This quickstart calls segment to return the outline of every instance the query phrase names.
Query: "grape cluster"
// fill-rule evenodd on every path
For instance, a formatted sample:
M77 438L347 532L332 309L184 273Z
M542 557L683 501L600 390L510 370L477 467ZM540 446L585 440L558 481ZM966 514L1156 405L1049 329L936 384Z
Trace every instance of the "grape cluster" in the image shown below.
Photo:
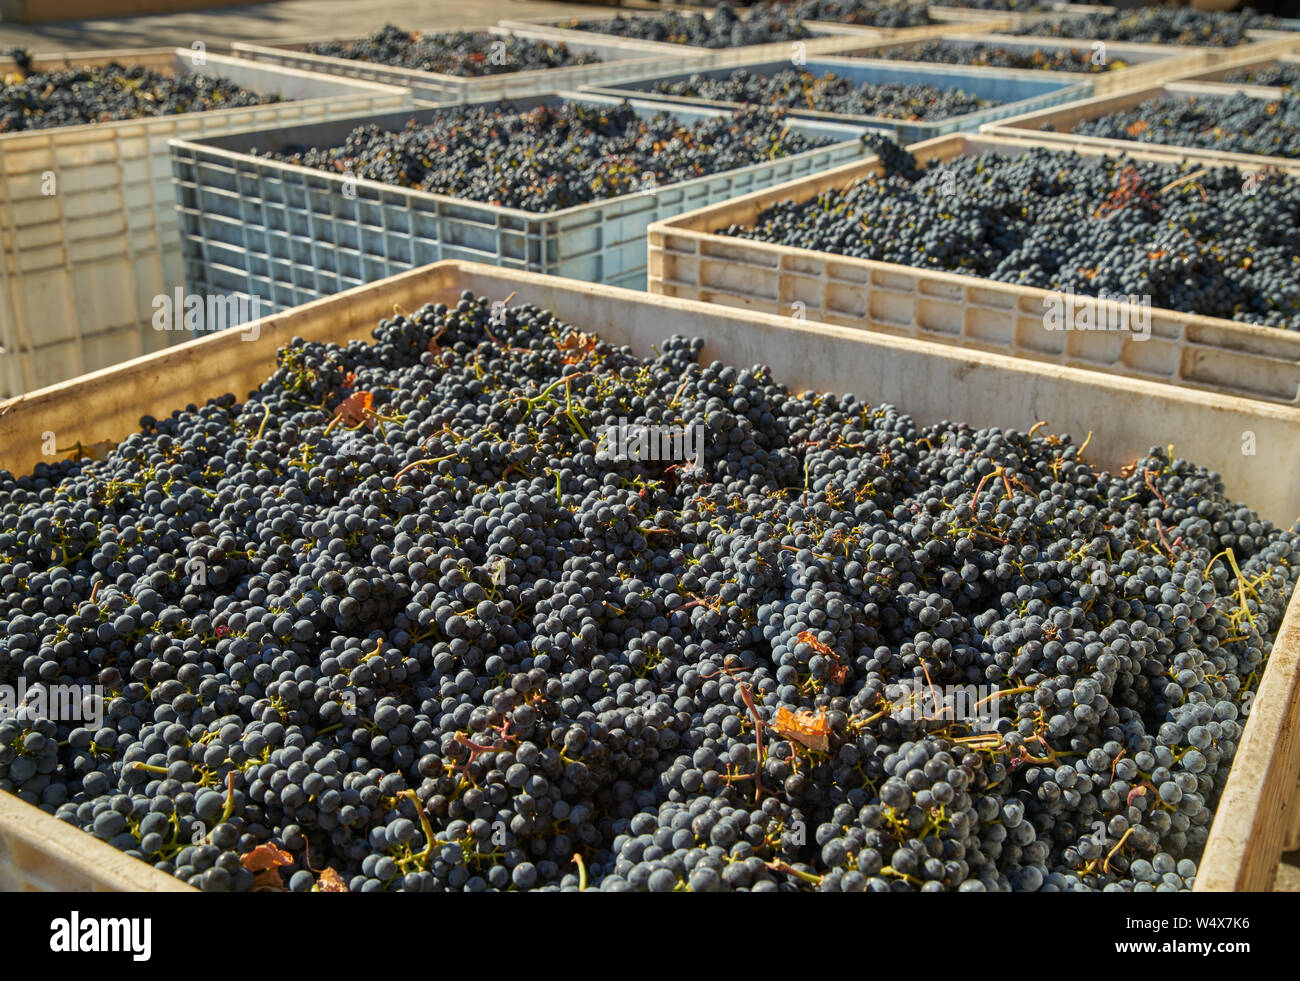
M730 3L723 2L716 7L711 17L701 13L682 13L670 10L659 14L626 16L620 13L611 18L594 21L571 20L560 24L566 28L614 35L639 40L680 44L706 48L728 48L799 39L811 36L794 9L783 5L751 8L738 15Z
M390 24L366 38L353 42L331 41L310 44L308 50L315 54L363 61L447 75L474 77L597 63L602 60L594 54L574 51L561 42L555 44L518 37L502 37L486 32L455 32L429 35L406 31Z
M380 321L369 344L294 341L279 351L276 372L241 404L232 394L152 419L103 456L41 464L28 476L0 472L0 673L32 683L102 685L107 703L102 725L19 717L0 722L0 788L203 890L574 890L649 891L1168 890L1188 887L1299 564L1300 538L1227 499L1216 475L1158 449L1119 473L1096 472L1069 437L944 423L922 427L896 408L829 394L791 394L764 368L698 363L703 341L673 336L645 359L531 307L466 294ZM697 431L695 455L675 461L597 452L598 428L628 420ZM907 707L925 685L987 686L999 694L988 726Z
M1142 7L1131 10L1121 10L1042 20L1015 28L1013 33L1023 35L1094 39L1116 41L1222 47L1232 47L1249 41L1246 31L1256 29L1281 30L1285 26L1274 17L1258 14L1249 8L1233 12L1198 11L1188 8Z
M919 165L905 154L885 158L886 172L800 203L785 201L764 209L753 226L731 226L720 233L819 251L976 276L1045 289L1148 297L1155 307L1300 330L1300 273L1293 258L1300 253L1300 181L1278 173L1243 174L1233 167L1204 167L1197 162L1160 163L1036 148L1014 158L993 153Z
M864 53L866 57L960 65L988 66L1019 69L1087 73L1096 73L1127 67L1121 59L1094 59L1092 49L1070 48L1037 48L1028 50L982 42L967 43L933 40L897 47L888 47Z
M1158 97L1145 101L1129 110L1114 112L1075 124L1071 132L1081 135L1186 147L1195 147L1224 152L1250 153L1283 157L1300 157L1300 99L1284 96L1276 102L1237 93L1231 96L1178 98Z
M803 70L789 69L767 74L741 68L733 71L723 79L696 74L683 81L662 82L655 86L654 93L791 108L803 108L856 115L872 115L911 120L941 120L977 111L998 104L955 89L945 89L919 84L885 83L862 83L828 72L820 77Z
M1249 70L1243 69L1232 72L1225 76L1225 81L1230 83L1277 87L1294 90L1300 87L1300 64L1277 62L1261 68Z
M9 51L20 71L0 81L0 133L12 132L196 112L247 107L282 101L280 96L254 93L223 77L194 73L166 74L140 66L125 67L116 63L100 67L71 67L48 71L31 71L31 53L21 49Z
M894 29L929 25L936 22L929 15L928 4L921 2L901 2L897 0L798 0L792 5L781 3L768 3L767 8L791 6L800 20L807 21L836 23Z
M286 162L456 197L533 211L550 211L647 189L647 174L656 185L683 181L797 153L828 144L830 140L793 131L784 115L766 108L749 107L728 115L686 123L665 112L642 118L630 104L595 105L567 101L520 112L509 105L461 107L440 112L432 122L387 132L372 124L356 127L339 147L291 147L262 154Z

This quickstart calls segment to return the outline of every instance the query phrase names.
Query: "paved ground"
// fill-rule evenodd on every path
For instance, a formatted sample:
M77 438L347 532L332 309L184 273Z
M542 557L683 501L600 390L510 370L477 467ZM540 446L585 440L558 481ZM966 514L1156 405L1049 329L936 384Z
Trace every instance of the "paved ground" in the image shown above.
M250 41L331 35L340 37L368 33L386 21L408 28L425 29L495 25L502 18L569 16L606 9L593 4L523 0L385 0L382 6L338 0L285 0L277 2L202 11L26 25L0 22L0 50L18 44L39 53L98 48L187 46L202 40L210 51L223 51L224 43L235 40Z
M403 27L427 30L495 25L500 19L577 15L611 9L593 4L523 0L387 0L381 9L344 0L286 0L277 2L199 12L23 25L0 22L0 50L19 44L38 53L110 48L186 46L202 40L210 51L222 51L231 40L249 41L324 36L344 37L369 33L383 20ZM1300 892L1300 851L1285 855L1277 877L1276 890Z

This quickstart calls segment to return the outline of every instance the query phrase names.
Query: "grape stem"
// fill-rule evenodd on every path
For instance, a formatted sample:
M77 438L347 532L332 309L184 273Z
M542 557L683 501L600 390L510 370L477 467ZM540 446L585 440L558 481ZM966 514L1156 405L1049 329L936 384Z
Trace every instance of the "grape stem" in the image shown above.
M409 798L415 806L426 840L426 847L416 858L426 869L432 853L435 838L432 828L424 808L414 790L407 789L398 796Z

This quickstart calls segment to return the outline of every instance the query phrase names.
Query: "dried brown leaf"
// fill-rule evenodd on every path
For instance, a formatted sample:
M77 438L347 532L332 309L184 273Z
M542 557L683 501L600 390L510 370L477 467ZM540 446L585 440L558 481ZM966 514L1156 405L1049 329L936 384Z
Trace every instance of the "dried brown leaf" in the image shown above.
M287 892L280 871L273 868L269 868L256 873L252 892Z
M793 713L782 705L768 726L785 738L790 739L809 749L825 752L829 749L830 728L824 707L817 715L807 709L801 709Z
M557 341L557 347L562 355L562 363L567 364L574 364L580 362L595 349L597 340L595 336L576 331L567 335L561 340Z
M240 858L240 862L243 867L255 873L293 864L293 857L277 846L271 843L266 843L258 846Z
M367 420L373 404L373 395L367 391L357 391L350 395L341 402L335 411L336 418L340 419L347 427L354 427Z
M325 892L345 893L349 891L341 876L335 869L327 867L319 876L314 891Z

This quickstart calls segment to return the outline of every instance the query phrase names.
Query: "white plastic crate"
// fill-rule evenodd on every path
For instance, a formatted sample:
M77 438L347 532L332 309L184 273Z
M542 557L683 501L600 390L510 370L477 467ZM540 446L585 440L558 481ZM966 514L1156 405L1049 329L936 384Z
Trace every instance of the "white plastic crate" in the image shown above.
M717 234L731 224L752 225L762 209L784 200L805 201L828 189L846 187L857 179L882 172L878 159L844 166L657 223L649 227L650 292L942 343L973 351L991 351L1043 362L1300 406L1300 332L1154 308L1150 309L1150 337L1130 331L1048 330L1044 315L1060 293L981 278L827 253ZM953 134L909 147L920 161L994 152L1015 156L1043 143ZM1076 295L1075 309L1087 308L1119 324L1120 304ZM1168 158L1132 147L1131 157L1161 160ZM1080 151L1091 155L1106 152L1096 148Z
M1288 65L1294 68L1300 68L1300 54L1252 59L1248 61L1225 67L1221 66L1207 71L1199 71L1179 76L1173 81L1195 83L1207 86L1220 85L1264 97L1276 99L1285 94L1285 90L1278 86L1267 86L1243 82L1228 82L1228 76L1239 71L1249 72L1276 65Z
M1296 25L1288 30L1267 30L1253 29L1245 31L1245 41L1235 46L1153 45L1157 47L1177 49L1190 49L1206 52L1209 65L1230 62L1243 56L1257 56L1263 52L1285 51L1300 43L1300 20L1286 20L1285 24ZM1076 47L1089 48L1097 38L1072 38L1044 37L1039 40L1052 40ZM1013 35L1020 39L1034 39L1034 35ZM1139 42L1114 42L1106 40L1107 46L1120 43L1143 43Z
M1090 14L1111 12L1117 9L1111 6L1056 2L1043 4L1041 8L1021 11L988 10L945 5L941 3L929 6L930 17L955 24L971 24L977 28L982 27L981 22L994 15L1014 26L1045 20Z
M672 43L639 40L566 26L579 21L586 22L612 19L620 12L604 14L597 13L566 18L545 17L539 18L502 20L499 26L521 37L577 44L597 38L628 46L630 50L649 51L665 57L691 56L705 67L717 67L771 60L790 59L796 62L812 56L830 54L859 44L892 39L918 39L932 36L950 26L942 24L903 29L882 29L823 23L808 23L809 38L730 48L709 48ZM654 15L654 11L626 11L623 16Z
M834 57L885 61L898 67L926 65L949 68L976 68L982 71L1028 75L1065 84L1076 84L1085 79L1097 94L1162 82L1179 74L1203 68L1209 64L1212 49L1122 42L1106 42L1104 50L1094 49L1093 42L1075 42L1046 38L1029 38L1008 34L949 31L920 41L900 41L896 39L840 50ZM1112 67L1105 71L1083 73L1079 72L1003 68L990 66L960 66L909 58L879 59L875 57L881 50L904 51L923 41L933 41L956 46L973 47L982 44L1031 52L1035 50L1081 50L1090 56L1095 52L1110 64L1122 63L1124 67Z
M153 297L184 284L167 140L223 133L251 126L275 126L318 121L359 112L395 109L412 104L408 90L327 77L211 54L202 54L179 48L37 56L35 71L72 65L142 65L162 72L220 75L258 93L282 95L287 101L257 106L0 134L0 395L8 396L114 363L120 357L152 349L155 338L128 344L118 353L118 342L90 342L101 334L123 340L129 331L149 331ZM12 61L2 60L0 73L16 70Z
M351 119L313 126L252 132L196 142L175 141L173 150L187 277L194 288L209 292L259 297L271 309L284 309L440 259L468 259L589 281L644 288L646 259L645 232L652 221L870 154L860 138L869 128L791 119L793 130L834 140L824 147L733 170L546 213L531 212L357 179L351 197L343 192L347 176L286 164L247 152L297 145L338 146L352 129L365 123L394 128L434 118L441 110L427 109L409 113ZM632 104L642 115L666 111L685 121L726 116L727 111L638 100ZM598 105L616 106L623 100L592 95L564 93L515 101L514 108L525 109L567 98Z
M1171 82L1166 84L1115 94L1094 96L1074 103L1005 118L982 126L979 131L992 135L1029 138L1066 149L1097 149L1120 153L1141 149L1171 159L1191 159L1205 161L1208 165L1227 164L1251 171L1273 168L1292 173L1300 173L1300 158L1295 158L1074 134L1070 131L1077 123L1133 108L1146 101L1158 98L1175 100L1227 98L1237 94L1272 102L1277 98L1271 89L1185 82ZM1042 129L1051 124L1052 130Z
M940 89L957 89L999 104L946 119L931 121L910 121L881 116L858 115L793 107L790 112L797 117L834 122L864 124L894 133L901 141L914 142L953 132L977 129L980 125L1037 108L1045 108L1075 101L1092 93L1089 76L1081 76L1073 82L1035 72L825 56L807 61L800 69L817 76L829 73L861 85L892 83L926 85ZM613 86L592 87L586 90L622 98L648 98L685 105L709 105L734 108L739 104L720 100L666 95L653 90L658 83L684 81L696 74L723 79L741 67L759 75L769 75L792 68L788 60L705 70L678 70Z
M255 388L275 369L277 348L295 336L323 342L369 341L373 325L397 308L415 310L427 302L454 302L462 290L544 307L560 318L647 356L673 333L704 338L702 358L737 365L767 364L790 390L852 392L870 404L893 403L924 426L946 418L1025 431L1043 419L1052 431L1092 437L1085 458L1092 466L1114 471L1145 454L1152 445L1174 444L1180 454L1221 473L1227 493L1277 523L1290 522L1300 508L1300 411L1291 408L875 333L804 322L468 263L445 262L264 319L251 343L242 333L217 334L41 392L16 403L0 404L0 466L20 474L40 460L41 433L51 428L85 444L120 440L136 430L141 413L164 417L179 405ZM1300 593L1296 594L1275 640L1202 856L1196 891L1268 889L1275 874L1293 803L1300 737L1294 722L1300 695ZM150 889L174 888L160 874L26 804L0 799L0 887ZM1260 452L1251 456L1240 453L1242 431L1255 433Z
M427 104L446 104L490 98L524 97L585 86L614 83L649 72L679 65L687 66L699 60L682 51L667 55L655 47L642 47L635 42L611 43L600 35L590 35L590 40L565 42L573 51L600 56L600 63L468 77L422 71L345 58L314 54L307 50L311 42L328 40L321 38L263 45L235 41L231 46L233 56L297 69L410 88L414 99ZM504 53L509 57L509 42L518 35L507 28L488 28L487 32L498 36L507 46Z

